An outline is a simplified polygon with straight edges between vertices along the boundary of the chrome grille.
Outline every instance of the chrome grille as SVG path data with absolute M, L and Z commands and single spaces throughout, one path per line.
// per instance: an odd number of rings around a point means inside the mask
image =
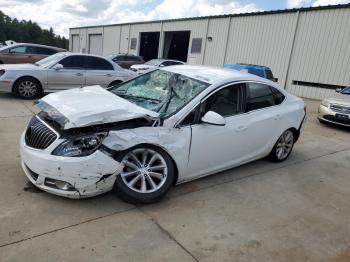
M 27 146 L 37 149 L 41 149 L 41 150 L 45 149 L 50 145 L 57 139 L 57 135 L 48 127 L 36 116 L 34 116 L 31 120 L 27 128 L 25 135 L 25 142 Z
M 330 107 L 330 109 L 336 112 L 346 114 L 350 114 L 350 107 L 348 106 L 341 105 L 335 104 L 331 104 Z

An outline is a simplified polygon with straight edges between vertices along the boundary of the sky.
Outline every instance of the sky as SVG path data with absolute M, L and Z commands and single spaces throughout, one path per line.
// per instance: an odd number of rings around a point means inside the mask
M 19 19 L 31 20 L 37 23 L 44 28 L 52 27 L 55 33 L 67 37 L 71 26 L 72 27 L 142 21 L 213 15 L 236 13 L 242 13 L 271 10 L 303 7 L 327 5 L 350 3 L 350 0 L 0 0 L 0 10 L 11 17 Z

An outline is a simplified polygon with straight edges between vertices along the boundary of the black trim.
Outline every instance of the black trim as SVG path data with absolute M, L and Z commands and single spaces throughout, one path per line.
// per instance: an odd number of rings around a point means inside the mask
M 320 83 L 310 82 L 294 80 L 292 82 L 293 85 L 306 86 L 311 87 L 315 87 L 319 88 L 335 90 L 339 88 L 343 89 L 344 88 L 347 86 L 334 85 L 330 84 L 324 84 Z
M 239 17 L 254 16 L 261 15 L 280 14 L 289 13 L 302 12 L 306 11 L 329 10 L 346 8 L 350 8 L 350 4 L 341 4 L 337 5 L 320 6 L 314 7 L 306 7 L 290 9 L 273 10 L 247 13 L 230 14 L 224 15 L 208 16 L 192 17 L 173 19 L 158 20 L 150 21 L 137 22 L 127 23 L 121 23 L 106 25 L 87 26 L 83 27 L 72 27 L 68 29 L 82 29 L 91 28 L 106 27 L 126 25 L 141 24 L 147 24 L 165 22 L 175 22 L 179 21 L 198 20 L 212 18 L 216 18 Z

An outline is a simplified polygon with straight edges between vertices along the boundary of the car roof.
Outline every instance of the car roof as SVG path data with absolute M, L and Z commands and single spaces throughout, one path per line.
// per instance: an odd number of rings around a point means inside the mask
M 38 44 L 30 43 L 14 43 L 14 44 L 6 46 L 7 47 L 13 47 L 23 45 L 35 46 L 40 47 L 50 48 L 51 49 L 63 51 L 67 51 L 67 50 L 62 48 L 51 46 Z
M 162 70 L 170 71 L 171 72 L 180 74 L 205 82 L 212 84 L 228 79 L 233 80 L 244 80 L 242 79 L 251 80 L 262 80 L 265 82 L 266 79 L 261 78 L 251 74 L 231 69 L 228 69 L 217 67 L 201 66 L 191 65 L 178 65 L 172 66 L 162 68 Z

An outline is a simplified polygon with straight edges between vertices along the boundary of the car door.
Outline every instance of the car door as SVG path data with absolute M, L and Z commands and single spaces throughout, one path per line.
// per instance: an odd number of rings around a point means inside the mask
M 102 58 L 97 57 L 87 56 L 86 59 L 86 80 L 85 85 L 100 85 L 105 88 L 114 80 L 115 72 L 114 68 L 110 62 Z
M 245 150 L 249 160 L 251 160 L 262 157 L 269 153 L 273 145 L 284 130 L 282 130 L 285 125 L 280 122 L 284 122 L 283 108 L 278 106 L 284 100 L 284 96 L 276 89 L 266 84 L 257 82 L 248 82 L 246 86 L 246 95 L 244 127 L 245 131 L 244 132 L 246 138 L 249 143 L 245 143 Z
M 47 76 L 47 86 L 49 90 L 61 90 L 85 86 L 85 56 L 79 55 L 72 55 L 64 58 L 57 63 L 60 64 L 64 67 L 58 70 L 54 66 L 48 69 Z
M 245 118 L 243 111 L 244 92 L 245 84 L 240 83 L 238 84 L 231 84 L 221 88 L 203 101 L 200 106 L 200 113 L 199 120 L 207 111 L 212 111 L 217 113 L 224 117 L 226 122 L 225 126 L 217 126 L 199 122 L 191 126 L 192 128 L 192 137 L 188 169 L 189 179 L 221 170 L 234 166 L 238 163 L 244 162 L 247 157 L 244 148 L 245 144 L 249 142 L 244 132 L 245 128 L 244 122 Z

